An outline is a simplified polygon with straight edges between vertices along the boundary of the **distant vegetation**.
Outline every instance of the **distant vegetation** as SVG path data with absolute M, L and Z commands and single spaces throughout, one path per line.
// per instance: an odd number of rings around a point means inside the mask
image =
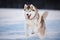
M 0 0 L 0 8 L 23 8 L 24 6 L 24 4 L 34 4 L 37 8 L 42 9 L 55 9 L 60 10 L 60 1 L 58 0 Z

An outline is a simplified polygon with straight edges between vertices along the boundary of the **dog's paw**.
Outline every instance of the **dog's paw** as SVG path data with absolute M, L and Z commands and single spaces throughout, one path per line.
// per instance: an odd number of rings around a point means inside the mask
M 28 34 L 24 35 L 27 37 L 30 35 Z
M 31 33 L 34 34 L 34 32 Z

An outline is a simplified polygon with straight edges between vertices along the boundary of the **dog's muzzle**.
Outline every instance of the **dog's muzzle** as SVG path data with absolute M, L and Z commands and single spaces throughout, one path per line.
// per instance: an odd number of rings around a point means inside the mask
M 31 14 L 29 15 L 30 14 L 26 14 L 28 19 L 30 19 Z

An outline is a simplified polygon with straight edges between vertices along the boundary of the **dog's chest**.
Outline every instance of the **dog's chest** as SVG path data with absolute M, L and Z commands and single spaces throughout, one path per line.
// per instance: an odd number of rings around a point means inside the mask
M 38 26 L 38 21 L 36 20 L 27 20 L 27 23 L 30 27 L 34 26 Z

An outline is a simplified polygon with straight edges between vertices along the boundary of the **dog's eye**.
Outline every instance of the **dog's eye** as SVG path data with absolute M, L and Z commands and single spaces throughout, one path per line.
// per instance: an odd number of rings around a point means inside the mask
M 34 11 L 36 10 L 31 10 Z
M 25 9 L 23 10 L 27 12 L 27 10 Z
M 24 9 L 25 12 L 27 12 L 27 9 Z

